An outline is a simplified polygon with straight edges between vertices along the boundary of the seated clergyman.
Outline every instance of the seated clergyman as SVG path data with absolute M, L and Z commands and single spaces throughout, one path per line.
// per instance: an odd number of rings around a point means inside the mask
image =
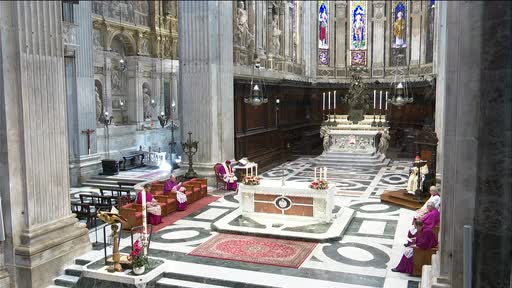
M 237 178 L 234 173 L 232 167 L 230 166 L 231 162 L 230 160 L 226 160 L 224 164 L 223 162 L 222 165 L 219 170 L 219 172 L 222 176 L 224 181 L 226 184 L 228 190 L 233 190 L 233 191 L 237 190 Z
M 430 229 L 425 229 L 422 221 L 416 221 L 415 225 L 417 231 L 416 236 L 413 240 L 413 245 L 409 246 L 404 249 L 403 255 L 397 267 L 392 269 L 393 272 L 399 272 L 411 274 L 413 273 L 413 260 L 414 248 L 416 247 L 427 250 L 435 247 L 438 245 L 438 241 L 436 233 Z

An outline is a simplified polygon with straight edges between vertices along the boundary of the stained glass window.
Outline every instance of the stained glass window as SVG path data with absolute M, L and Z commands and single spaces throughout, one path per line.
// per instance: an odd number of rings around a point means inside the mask
M 328 1 L 318 1 L 319 17 L 318 19 L 319 23 L 319 45 L 318 43 L 319 51 L 319 63 L 322 65 L 329 65 L 329 5 Z
M 367 47 L 367 1 L 351 1 L 351 37 L 351 50 L 365 50 Z
M 367 62 L 367 55 L 366 51 L 367 47 L 367 1 L 350 1 L 350 33 L 351 37 L 350 46 L 351 52 L 350 50 L 351 64 L 353 66 L 366 66 Z
M 392 5 L 393 9 L 393 27 L 392 31 L 393 35 L 392 40 L 392 48 L 400 48 L 407 47 L 407 7 L 405 1 L 393 1 Z

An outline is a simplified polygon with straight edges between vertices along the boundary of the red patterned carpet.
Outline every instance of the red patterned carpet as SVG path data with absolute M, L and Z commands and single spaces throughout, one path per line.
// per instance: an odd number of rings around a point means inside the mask
M 287 240 L 228 234 L 218 234 L 192 251 L 189 255 L 245 262 L 295 268 L 299 268 L 301 264 L 305 261 L 315 248 L 318 243 Z

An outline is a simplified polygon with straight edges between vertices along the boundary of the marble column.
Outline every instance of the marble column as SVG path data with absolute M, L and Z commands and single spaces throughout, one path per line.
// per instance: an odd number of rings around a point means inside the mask
M 304 9 L 304 25 L 303 50 L 305 70 L 305 77 L 315 77 L 317 68 L 318 50 L 317 29 L 318 25 L 317 18 L 317 3 L 313 1 L 303 1 Z
M 202 175 L 213 175 L 213 164 L 234 157 L 234 140 L 233 57 L 233 40 L 232 29 L 224 29 L 232 26 L 232 1 L 182 1 L 179 6 L 179 36 L 180 40 L 179 45 L 180 60 L 179 65 L 180 89 L 179 94 L 183 102 L 182 109 L 182 138 L 185 142 L 188 137 L 187 133 L 192 131 L 192 139 L 199 141 L 198 150 L 194 158 L 194 166 Z M 189 160 L 185 157 L 184 164 Z
M 386 23 L 385 10 L 385 1 L 372 1 L 373 7 L 373 30 L 372 53 L 372 58 L 368 57 L 368 62 L 371 59 L 372 77 L 384 77 L 384 57 L 385 34 L 386 29 L 385 28 Z
M 442 181 L 443 169 L 444 143 L 444 123 L 443 119 L 445 102 L 446 97 L 445 92 L 446 81 L 445 79 L 446 73 L 442 72 L 446 70 L 446 53 L 443 53 L 446 49 L 447 34 L 446 29 L 446 19 L 447 5 L 437 5 L 436 9 L 435 20 L 434 44 L 433 55 L 433 72 L 437 75 L 436 80 L 435 114 L 434 117 L 435 127 L 435 131 L 438 137 L 438 143 L 436 163 L 436 178 Z M 442 25 L 439 23 L 445 23 Z
M 170 86 L 171 91 L 170 92 L 171 117 L 174 119 L 178 119 L 179 112 L 178 97 L 178 77 L 177 73 L 173 71 L 170 74 L 171 77 Z
M 437 54 L 445 54 L 438 58 L 437 69 L 441 80 L 438 97 L 444 98 L 443 118 L 435 120 L 445 122 L 442 130 L 443 144 L 442 213 L 440 237 L 440 249 L 434 265 L 438 267 L 433 276 L 432 287 L 463 287 L 464 271 L 463 247 L 470 244 L 473 251 L 472 276 L 473 287 L 509 287 L 510 281 L 512 232 L 511 227 L 512 204 L 510 175 L 511 159 L 511 100 L 508 94 L 512 87 L 512 53 L 508 47 L 512 29 L 512 5 L 508 2 L 462 2 L 440 1 L 435 4 L 440 17 L 441 31 L 446 31 L 439 38 Z M 463 225 L 474 226 L 474 243 L 463 243 Z
M 11 275 L 15 275 L 13 287 L 44 287 L 50 284 L 53 278 L 66 265 L 72 263 L 72 259 L 90 249 L 88 230 L 77 223 L 77 218 L 70 212 L 70 204 L 67 133 L 66 102 L 62 29 L 61 1 L 0 1 L 0 55 L 3 65 L 0 74 L 0 156 L 0 186 L 6 234 L 5 249 L 5 261 Z

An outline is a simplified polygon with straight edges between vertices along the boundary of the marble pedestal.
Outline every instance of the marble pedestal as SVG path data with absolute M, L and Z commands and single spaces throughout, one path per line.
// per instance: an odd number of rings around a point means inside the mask
M 365 153 L 369 154 L 374 153 L 376 149 L 374 142 L 375 137 L 379 131 L 373 130 L 330 130 L 328 134 L 331 139 L 331 144 L 328 151 L 323 152 L 334 152 L 357 153 Z

